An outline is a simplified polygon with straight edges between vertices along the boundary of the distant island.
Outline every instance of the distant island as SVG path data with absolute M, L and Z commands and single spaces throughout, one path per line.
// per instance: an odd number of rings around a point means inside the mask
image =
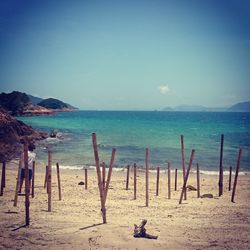
M 250 112 L 250 101 L 246 102 L 243 102 L 232 105 L 234 106 L 228 107 L 207 107 L 199 105 L 182 105 L 174 107 L 166 107 L 161 110 L 164 111 L 168 111 L 191 112 Z
M 55 113 L 56 112 L 62 112 L 62 111 L 66 112 L 76 110 L 77 108 L 60 100 L 52 98 L 44 99 L 16 91 L 14 91 L 10 93 L 4 93 L 4 92 L 0 94 L 0 107 L 1 107 L 10 113 L 11 115 L 16 116 L 23 116 L 44 115 L 51 115 Z

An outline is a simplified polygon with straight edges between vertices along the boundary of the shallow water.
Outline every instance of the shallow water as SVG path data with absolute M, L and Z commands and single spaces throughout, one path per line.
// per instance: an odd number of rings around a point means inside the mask
M 223 165 L 226 170 L 230 165 L 234 168 L 236 164 L 239 148 L 243 148 L 243 156 L 241 162 L 241 171 L 250 171 L 250 113 L 192 112 L 153 112 L 147 111 L 143 112 L 137 111 L 77 111 L 75 112 L 62 112 L 54 116 L 28 117 L 19 117 L 19 119 L 39 130 L 49 132 L 54 129 L 62 133 L 64 139 L 51 141 L 54 162 L 60 162 L 60 165 L 80 167 L 84 165 L 93 165 L 94 163 L 91 134 L 96 133 L 99 146 L 99 153 L 100 159 L 108 163 L 110 158 L 112 148 L 115 147 L 117 151 L 115 163 L 118 167 L 136 162 L 139 165 L 144 165 L 145 157 L 145 148 L 148 147 L 150 151 L 150 165 L 152 168 L 157 166 L 166 167 L 166 162 L 170 161 L 173 167 L 181 168 L 180 134 L 184 135 L 186 162 L 189 161 L 190 153 L 192 149 L 196 149 L 194 163 L 199 162 L 200 166 L 203 170 L 208 170 L 213 171 L 218 169 L 220 153 L 220 139 L 222 132 L 224 135 L 224 150 Z M 42 145 L 37 148 L 38 161 L 46 162 L 46 151 Z

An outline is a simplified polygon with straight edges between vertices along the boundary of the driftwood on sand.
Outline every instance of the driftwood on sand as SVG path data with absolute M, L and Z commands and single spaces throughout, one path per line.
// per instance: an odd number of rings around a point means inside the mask
M 137 238 L 142 238 L 153 239 L 157 239 L 158 237 L 159 236 L 154 236 L 146 233 L 145 224 L 146 226 L 147 220 L 143 219 L 138 227 L 135 223 L 134 225 L 135 229 L 134 230 L 134 237 Z

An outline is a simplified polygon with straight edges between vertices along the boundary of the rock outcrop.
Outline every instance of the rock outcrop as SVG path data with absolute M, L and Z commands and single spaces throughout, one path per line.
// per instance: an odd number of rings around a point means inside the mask
M 22 149 L 22 145 L 21 144 L 25 141 L 30 141 L 41 140 L 46 138 L 49 136 L 45 133 L 42 133 L 35 130 L 30 126 L 26 125 L 25 123 L 14 118 L 6 111 L 2 108 L 0 108 L 0 162 L 7 161 L 11 160 L 19 155 Z

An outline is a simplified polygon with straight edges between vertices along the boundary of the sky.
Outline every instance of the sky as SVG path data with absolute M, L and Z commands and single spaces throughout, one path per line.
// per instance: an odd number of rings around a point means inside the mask
M 82 109 L 115 110 L 151 110 L 180 105 L 202 105 L 210 107 L 225 107 L 236 103 L 250 100 L 250 0 L 154 0 L 98 1 L 94 0 L 84 1 L 51 1 L 0 0 L 0 92 L 11 92 L 16 90 L 44 98 L 53 97 L 64 101 Z

